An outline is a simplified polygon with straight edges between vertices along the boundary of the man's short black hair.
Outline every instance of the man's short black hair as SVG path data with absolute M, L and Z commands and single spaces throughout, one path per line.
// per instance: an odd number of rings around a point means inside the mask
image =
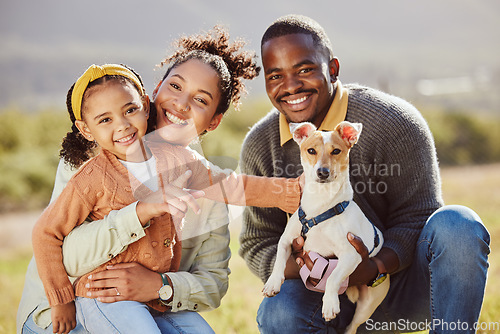
M 293 14 L 290 14 L 279 18 L 270 25 L 265 32 L 261 41 L 261 48 L 268 41 L 274 38 L 292 34 L 306 34 L 311 35 L 315 44 L 316 45 L 325 49 L 329 53 L 330 59 L 334 58 L 332 44 L 325 31 L 319 23 L 312 19 L 306 16 Z

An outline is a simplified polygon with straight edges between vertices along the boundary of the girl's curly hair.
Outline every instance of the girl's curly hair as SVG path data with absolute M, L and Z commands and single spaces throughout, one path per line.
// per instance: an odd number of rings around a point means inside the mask
M 67 109 L 71 122 L 72 122 L 71 131 L 67 133 L 63 140 L 59 156 L 65 160 L 71 167 L 76 168 L 80 167 L 85 162 L 93 156 L 98 146 L 94 141 L 87 140 L 79 131 L 75 124 L 75 118 L 72 107 L 72 95 L 75 84 L 73 84 L 67 93 L 66 102 Z M 129 79 L 119 75 L 106 75 L 89 83 L 83 95 L 82 103 L 89 95 L 92 88 L 110 81 L 117 81 L 123 84 L 130 84 L 134 87 L 136 87 L 134 83 Z M 132 71 L 136 75 L 144 89 L 142 78 L 131 68 L 123 64 L 121 65 Z M 150 118 L 148 122 L 148 131 L 154 129 L 154 119 Z
M 239 108 L 241 95 L 246 93 L 245 86 L 242 79 L 246 79 L 250 80 L 258 76 L 261 67 L 257 66 L 255 52 L 245 51 L 242 50 L 246 43 L 240 39 L 230 44 L 228 31 L 220 25 L 216 25 L 213 29 L 204 34 L 188 36 L 183 36 L 174 42 L 175 52 L 161 61 L 161 63 L 157 66 L 162 67 L 168 65 L 167 71 L 163 77 L 162 81 L 168 76 L 172 69 L 182 64 L 191 59 L 197 59 L 211 66 L 218 74 L 220 78 L 219 86 L 221 93 L 221 98 L 215 114 L 224 114 L 228 109 L 232 101 L 235 109 Z

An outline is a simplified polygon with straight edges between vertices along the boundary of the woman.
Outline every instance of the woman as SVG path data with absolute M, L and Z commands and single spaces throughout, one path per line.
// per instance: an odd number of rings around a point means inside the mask
M 158 299 L 159 289 L 168 284 L 173 289 L 167 304 L 172 311 L 157 315 L 161 322 L 162 333 L 185 331 L 205 333 L 212 332 L 210 327 L 196 311 L 218 308 L 222 296 L 226 293 L 229 270 L 228 263 L 230 257 L 227 209 L 224 205 L 201 199 L 197 201 L 202 213 L 197 216 L 189 210 L 186 219 L 190 226 L 197 226 L 196 231 L 183 231 L 182 258 L 179 272 L 166 274 L 169 282 L 163 282 L 160 275 L 136 264 L 121 264 L 93 276 L 88 288 L 102 288 L 90 293 L 89 297 L 105 302 L 124 300 L 147 301 Z M 231 102 L 237 104 L 244 89 L 242 78 L 251 79 L 257 76 L 259 69 L 255 63 L 254 55 L 241 52 L 242 42 L 229 44 L 227 31 L 217 28 L 206 35 L 181 38 L 178 42 L 179 50 L 161 63 L 169 65 L 166 74 L 155 90 L 152 97 L 157 113 L 157 125 L 160 135 L 168 141 L 186 145 L 206 131 L 212 131 L 217 127 Z M 109 215 L 104 221 L 86 224 L 74 230 L 64 241 L 64 255 L 66 270 L 72 275 L 76 276 L 84 274 L 117 254 L 144 234 L 143 228 L 138 221 L 134 204 Z M 36 273 L 36 266 L 33 260 L 29 266 L 24 290 L 18 314 L 18 332 L 52 333 L 49 312 L 41 283 Z M 52 201 L 58 195 L 73 172 L 68 166 L 59 165 Z M 183 213 L 190 202 L 188 194 L 184 193 L 186 201 L 174 200 L 174 205 Z M 79 242 L 91 238 L 97 242 L 91 245 Z M 71 332 L 76 333 L 82 330 L 80 325 Z

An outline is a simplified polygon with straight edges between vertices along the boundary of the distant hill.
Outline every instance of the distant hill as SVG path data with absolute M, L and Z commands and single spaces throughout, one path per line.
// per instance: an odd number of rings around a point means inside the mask
M 79 74 L 91 63 L 122 62 L 130 65 L 141 73 L 150 92 L 162 72 L 154 72 L 154 65 L 160 61 L 173 39 L 183 33 L 191 34 L 219 23 L 227 25 L 233 37 L 242 36 L 249 40 L 249 48 L 259 51 L 260 37 L 267 26 L 279 16 L 290 13 L 298 13 L 311 16 L 324 26 L 334 45 L 334 49 L 341 62 L 341 80 L 345 82 L 357 82 L 380 88 L 423 105 L 437 105 L 447 108 L 468 110 L 472 108 L 489 112 L 499 112 L 500 36 L 500 2 L 493 0 L 423 0 L 416 2 L 390 0 L 368 1 L 302 1 L 294 0 L 252 1 L 194 0 L 182 1 L 91 0 L 83 1 L 48 0 L 42 1 L 31 0 L 27 1 L 1 1 L 0 9 L 0 109 L 12 106 L 34 111 L 47 106 L 64 108 L 65 93 Z M 265 95 L 263 81 L 261 77 L 249 85 L 253 97 Z

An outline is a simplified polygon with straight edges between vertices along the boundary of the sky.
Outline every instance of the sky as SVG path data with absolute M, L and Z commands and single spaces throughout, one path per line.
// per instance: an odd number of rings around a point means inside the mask
M 500 3 L 495 0 L 423 0 L 414 2 L 395 0 L 361 1 L 309 0 L 238 1 L 206 0 L 164 1 L 106 0 L 69 1 L 64 0 L 1 0 L 0 5 L 0 79 L 0 108 L 15 106 L 35 110 L 43 106 L 64 106 L 64 97 L 69 86 L 91 63 L 121 62 L 130 65 L 142 74 L 148 91 L 152 90 L 162 73 L 154 68 L 170 48 L 171 42 L 183 34 L 194 34 L 220 23 L 229 28 L 232 37 L 242 37 L 247 40 L 249 49 L 260 51 L 260 38 L 268 25 L 280 16 L 292 13 L 307 15 L 315 19 L 324 27 L 333 43 L 334 50 L 341 63 L 340 79 L 344 82 L 359 82 L 409 97 L 465 93 L 494 81 L 499 69 L 498 55 L 500 50 Z M 263 81 L 261 76 L 249 84 L 250 93 L 258 96 L 265 94 Z

